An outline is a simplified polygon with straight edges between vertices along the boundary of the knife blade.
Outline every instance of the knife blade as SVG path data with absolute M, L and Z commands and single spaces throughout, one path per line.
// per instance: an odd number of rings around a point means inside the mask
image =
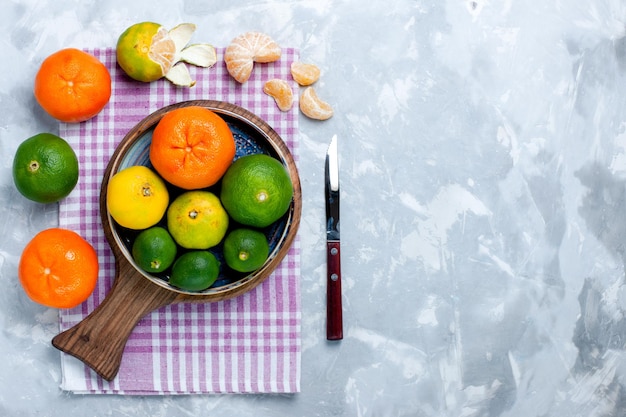
M 327 228 L 326 232 L 327 244 L 327 340 L 342 340 L 343 334 L 341 275 L 340 224 L 340 208 L 338 154 L 337 135 L 334 135 L 328 148 L 325 164 L 325 191 Z

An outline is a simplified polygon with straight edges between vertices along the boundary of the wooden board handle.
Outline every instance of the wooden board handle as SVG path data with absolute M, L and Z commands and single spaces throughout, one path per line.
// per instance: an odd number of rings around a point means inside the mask
M 342 301 L 341 280 L 340 245 L 339 241 L 329 241 L 327 244 L 327 340 L 341 340 L 343 336 Z
M 112 288 L 104 300 L 94 311 L 78 324 L 54 337 L 52 343 L 54 347 L 75 357 L 82 361 L 103 378 L 110 381 L 117 375 L 121 362 L 122 356 L 127 340 L 138 321 L 146 314 L 155 309 L 173 302 L 177 294 L 153 283 L 139 273 L 126 263 L 117 264 L 117 275 Z

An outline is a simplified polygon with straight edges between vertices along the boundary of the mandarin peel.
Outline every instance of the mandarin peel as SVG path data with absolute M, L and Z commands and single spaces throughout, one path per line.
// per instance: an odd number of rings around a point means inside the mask
M 163 76 L 172 83 L 179 86 L 193 87 L 197 82 L 192 79 L 186 64 L 190 64 L 198 67 L 211 68 L 217 61 L 217 56 L 215 48 L 211 45 L 205 43 L 188 45 L 192 36 L 196 29 L 196 25 L 189 23 L 182 23 L 173 28 L 169 31 L 169 35 L 174 42 L 176 48 L 171 69 Z
M 192 80 L 187 67 L 185 63 L 200 67 L 209 68 L 213 66 L 217 61 L 217 56 L 215 48 L 209 44 L 194 44 L 187 46 L 192 36 L 196 29 L 196 25 L 189 23 L 183 23 L 171 29 L 169 33 L 176 47 L 172 68 L 164 76 L 175 85 L 182 86 L 191 87 L 196 84 L 195 80 Z

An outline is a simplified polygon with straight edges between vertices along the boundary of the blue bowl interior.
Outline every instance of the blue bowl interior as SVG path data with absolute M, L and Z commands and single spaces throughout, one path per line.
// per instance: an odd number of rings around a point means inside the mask
M 244 274 L 228 268 L 223 258 L 223 249 L 221 244 L 209 249 L 221 263 L 220 273 L 215 283 L 207 290 L 192 293 L 178 289 L 169 285 L 170 271 L 168 270 L 159 274 L 150 274 L 142 270 L 133 261 L 131 251 L 134 240 L 140 231 L 128 229 L 121 226 L 114 221 L 111 221 L 113 231 L 122 243 L 121 248 L 124 255 L 131 264 L 144 275 L 159 285 L 164 286 L 179 292 L 193 294 L 209 294 L 228 290 L 235 286 L 240 285 L 255 277 L 256 272 Z M 285 163 L 271 145 L 262 132 L 238 119 L 227 114 L 219 114 L 225 119 L 232 131 L 236 144 L 236 151 L 235 160 L 245 155 L 256 154 L 267 154 Z M 138 137 L 121 158 L 117 171 L 120 171 L 130 166 L 141 165 L 153 168 L 150 162 L 149 153 L 153 129 L 151 128 Z M 288 232 L 293 210 L 289 210 L 284 216 L 272 225 L 260 230 L 266 235 L 270 248 L 270 253 L 266 264 L 276 255 Z M 171 201 L 184 191 L 168 183 L 168 189 Z M 220 182 L 206 189 L 219 196 Z M 229 230 L 242 226 L 230 219 Z M 177 257 L 187 250 L 179 246 Z M 165 216 L 157 225 L 166 226 Z

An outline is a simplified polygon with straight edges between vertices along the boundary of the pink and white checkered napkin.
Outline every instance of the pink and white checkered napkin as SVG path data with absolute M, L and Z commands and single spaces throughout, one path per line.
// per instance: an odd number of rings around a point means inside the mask
M 140 321 L 128 340 L 119 373 L 113 381 L 107 382 L 77 359 L 62 353 L 62 389 L 79 393 L 99 393 L 148 395 L 152 394 L 300 392 L 301 323 L 300 300 L 300 241 L 297 237 L 284 260 L 272 275 L 257 288 L 237 298 L 215 303 L 171 305 L 152 312 Z M 197 84 L 192 88 L 179 88 L 164 80 L 147 84 L 133 81 L 126 77 L 116 65 L 115 50 L 107 49 L 88 50 L 106 65 L 112 75 L 112 96 L 110 102 L 97 117 L 79 124 L 60 124 L 60 133 L 74 148 L 80 161 L 81 171 L 78 186 L 60 205 L 59 226 L 74 230 L 90 242 L 98 253 L 101 271 L 97 287 L 91 298 L 77 308 L 60 311 L 60 330 L 64 331 L 82 320 L 102 301 L 111 287 L 114 275 L 114 259 L 102 230 L 99 209 L 99 195 L 103 173 L 116 146 L 137 122 L 163 106 L 187 100 L 206 99 L 226 101 L 248 109 L 262 118 L 282 137 L 298 162 L 298 108 L 296 103 L 290 112 L 280 112 L 271 98 L 262 92 L 263 82 L 274 77 L 291 81 L 290 64 L 299 57 L 296 49 L 284 48 L 281 59 L 275 63 L 256 65 L 250 80 L 241 86 L 228 75 L 222 59 L 224 49 L 218 49 L 218 63 L 211 69 L 190 67 L 190 71 Z M 297 92 L 297 84 L 291 86 Z

